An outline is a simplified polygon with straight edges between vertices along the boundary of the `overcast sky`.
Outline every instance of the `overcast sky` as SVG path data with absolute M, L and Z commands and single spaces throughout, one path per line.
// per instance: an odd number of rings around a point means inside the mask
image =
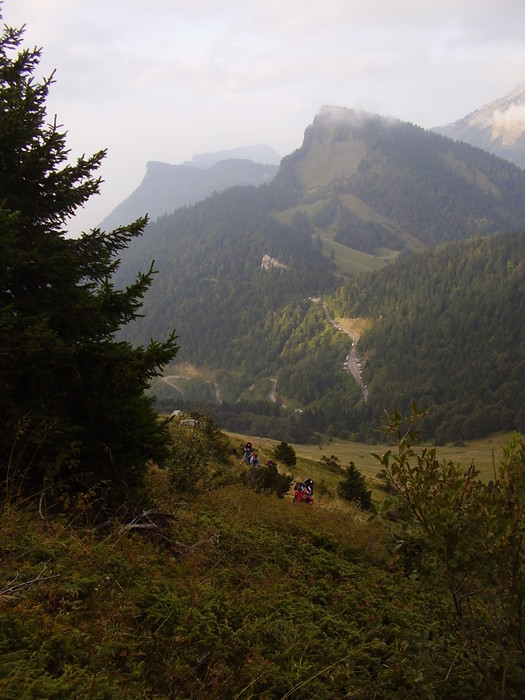
M 284 156 L 301 146 L 304 132 L 323 104 L 355 108 L 429 127 L 453 122 L 525 82 L 525 0 L 23 0 L 21 0 L 3 0 L 3 22 L 14 27 L 26 24 L 25 45 L 43 47 L 42 73 L 57 72 L 48 102 L 48 115 L 55 115 L 68 133 L 68 145 L 74 157 L 108 147 L 108 155 L 100 172 L 104 180 L 100 195 L 92 199 L 70 228 L 92 228 L 141 183 L 150 159 L 176 164 L 191 159 L 194 154 L 265 143 Z

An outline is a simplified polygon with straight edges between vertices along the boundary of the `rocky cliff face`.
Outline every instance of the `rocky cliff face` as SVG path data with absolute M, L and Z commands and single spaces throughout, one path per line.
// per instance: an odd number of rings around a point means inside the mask
M 457 121 L 447 125 L 433 128 L 434 131 L 457 140 L 463 141 L 506 159 L 525 169 L 525 82 L 508 94 L 486 105 Z

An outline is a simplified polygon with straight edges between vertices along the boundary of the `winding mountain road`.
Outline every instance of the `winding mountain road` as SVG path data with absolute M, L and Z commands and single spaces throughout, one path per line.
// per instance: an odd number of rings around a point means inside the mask
M 336 329 L 348 336 L 351 340 L 351 347 L 344 363 L 344 369 L 351 374 L 361 390 L 364 403 L 368 398 L 368 389 L 362 378 L 362 368 L 360 359 L 356 352 L 356 344 L 358 337 L 342 327 L 332 318 L 326 305 L 322 303 L 323 312 L 328 322 Z M 184 392 L 180 387 L 176 385 L 175 381 L 179 379 L 184 378 L 183 375 L 170 375 L 159 378 L 166 383 L 183 396 Z M 270 378 L 271 386 L 269 396 L 270 401 L 275 402 L 277 381 L 275 378 Z M 214 384 L 215 397 L 218 404 L 222 403 L 219 386 L 216 382 Z M 310 300 L 314 303 L 321 303 L 321 299 L 317 297 L 311 297 Z
M 333 327 L 347 335 L 352 341 L 350 351 L 346 358 L 344 365 L 345 371 L 350 372 L 361 389 L 363 396 L 363 401 L 366 402 L 368 398 L 368 390 L 367 385 L 363 382 L 362 373 L 362 368 L 360 359 L 356 352 L 356 348 L 355 346 L 358 338 L 350 332 L 341 327 L 331 316 L 326 304 L 322 304 L 323 311 L 327 320 Z

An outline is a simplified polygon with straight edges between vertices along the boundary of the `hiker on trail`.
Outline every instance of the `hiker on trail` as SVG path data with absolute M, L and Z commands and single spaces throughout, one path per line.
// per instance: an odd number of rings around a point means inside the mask
M 243 458 L 246 464 L 249 465 L 252 457 L 252 443 L 247 441 L 243 448 Z
M 306 490 L 310 496 L 313 496 L 314 484 L 313 480 L 311 478 L 307 478 L 303 483 Z
M 259 460 L 258 456 L 256 452 L 253 452 L 251 458 L 251 463 L 253 467 L 253 468 L 258 469 L 259 461 Z
M 313 490 L 313 481 L 311 484 L 312 493 L 306 485 L 306 482 L 296 482 L 294 488 L 293 503 L 302 502 L 312 506 L 314 502 L 312 494 Z

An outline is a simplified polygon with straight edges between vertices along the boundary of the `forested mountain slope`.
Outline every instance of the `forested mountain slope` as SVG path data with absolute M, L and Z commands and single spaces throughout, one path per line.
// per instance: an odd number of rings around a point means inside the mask
M 365 360 L 364 373 L 369 385 L 370 408 L 378 421 L 383 410 L 407 409 L 412 400 L 432 409 L 426 423 L 427 436 L 435 435 L 442 440 L 467 439 L 500 430 L 525 430 L 525 232 L 449 244 L 384 269 L 372 275 L 356 278 L 352 284 L 340 288 L 333 304 L 340 315 L 366 316 L 373 323 L 360 339 L 359 350 Z
M 525 218 L 525 174 L 515 166 L 479 150 L 407 124 L 347 110 L 324 109 L 306 131 L 303 146 L 282 161 L 278 174 L 270 184 L 257 187 L 236 187 L 158 219 L 123 254 L 117 284 L 127 283 L 154 260 L 158 273 L 144 303 L 144 318 L 128 329 L 126 337 L 141 344 L 176 327 L 181 348 L 177 358 L 201 369 L 199 380 L 183 384 L 184 401 L 198 399 L 225 412 L 228 406 L 238 409 L 246 403 L 260 403 L 252 410 L 271 419 L 273 432 L 282 414 L 281 402 L 303 413 L 294 416 L 296 431 L 286 437 L 296 440 L 329 426 L 335 434 L 367 430 L 385 398 L 377 381 L 370 385 L 370 405 L 363 406 L 361 392 L 342 367 L 350 339 L 328 325 L 321 308 L 310 299 L 333 294 L 359 271 L 378 269 L 395 260 L 449 241 L 522 229 Z M 176 407 L 183 394 L 164 385 L 162 393 L 165 408 Z M 360 278 L 360 285 L 375 284 L 374 276 Z M 277 394 L 269 392 L 277 379 Z
M 136 326 L 139 337 L 145 337 L 155 331 L 161 334 L 171 324 L 175 324 L 180 335 L 181 353 L 194 361 L 207 362 L 214 366 L 231 363 L 242 364 L 251 355 L 258 355 L 265 339 L 261 327 L 268 315 L 289 303 L 291 299 L 299 299 L 329 288 L 333 282 L 329 264 L 311 238 L 292 228 L 277 224 L 266 212 L 268 190 L 259 191 L 254 188 L 233 188 L 227 192 L 214 196 L 194 207 L 179 210 L 174 216 L 160 218 L 156 224 L 149 227 L 143 239 L 131 247 L 122 265 L 123 272 L 138 269 L 154 257 L 158 275 L 145 303 L 145 319 Z M 268 270 L 261 267 L 265 254 L 277 262 Z

